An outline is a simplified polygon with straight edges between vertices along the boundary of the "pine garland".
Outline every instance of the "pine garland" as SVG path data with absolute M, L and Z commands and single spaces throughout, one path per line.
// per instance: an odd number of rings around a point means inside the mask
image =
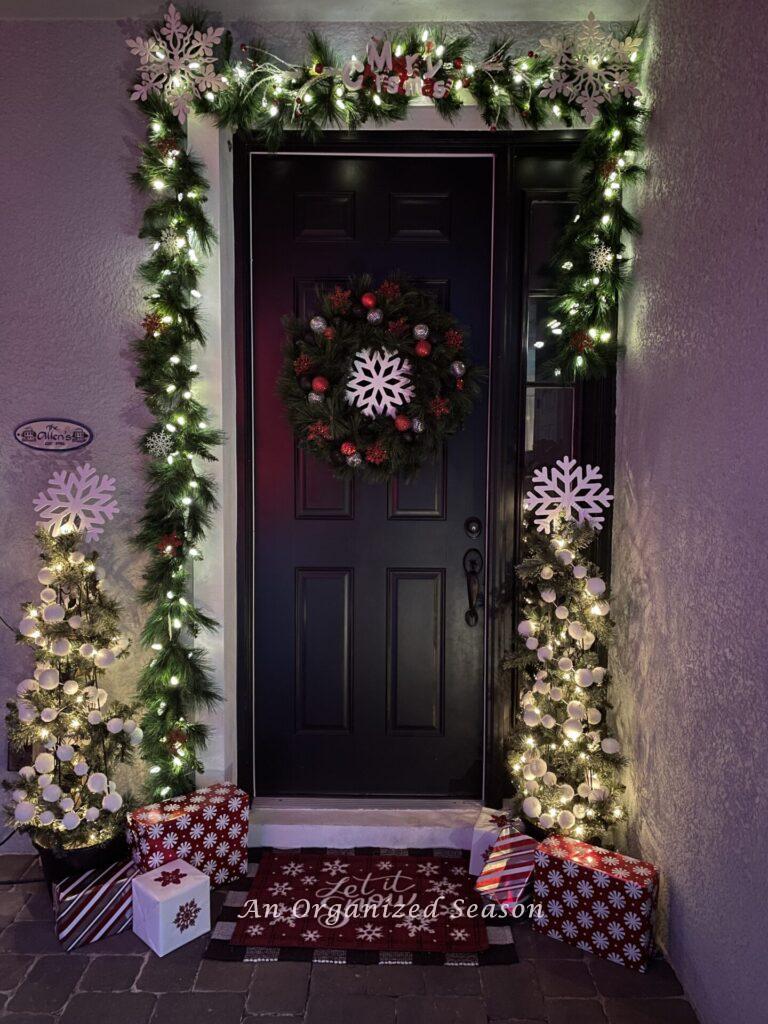
M 208 188 L 197 161 L 188 155 L 184 130 L 163 97 L 153 95 L 140 105 L 147 118 L 147 138 L 134 182 L 150 198 L 139 235 L 151 242 L 151 252 L 139 269 L 149 288 L 143 336 L 136 343 L 139 366 L 137 384 L 155 421 L 142 438 L 143 449 L 150 457 L 147 467 L 147 496 L 136 544 L 150 555 L 140 596 L 150 610 L 140 639 L 153 653 L 139 680 L 139 696 L 144 707 L 142 753 L 149 766 L 149 795 L 155 799 L 194 790 L 195 772 L 203 769 L 200 754 L 206 743 L 206 728 L 193 720 L 201 710 L 215 707 L 220 697 L 214 686 L 203 649 L 195 643 L 200 630 L 213 630 L 217 624 L 194 604 L 191 591 L 192 564 L 201 557 L 198 549 L 217 506 L 214 485 L 200 466 L 213 458 L 222 434 L 211 426 L 209 414 L 199 398 L 199 372 L 194 360 L 195 349 L 204 343 L 199 307 L 200 256 L 207 253 L 215 235 L 203 208 Z
M 318 312 L 309 322 L 287 317 L 284 322 L 288 339 L 278 389 L 299 443 L 331 466 L 338 477 L 358 475 L 372 481 L 386 480 L 397 473 L 410 477 L 424 462 L 440 453 L 444 440 L 463 426 L 478 392 L 479 370 L 470 364 L 464 349 L 466 334 L 454 317 L 439 307 L 433 296 L 416 288 L 394 274 L 375 288 L 370 275 L 350 279 L 347 285 L 318 295 Z M 412 399 L 398 408 L 396 416 L 367 416 L 346 399 L 346 385 L 357 353 L 362 350 L 395 352 L 410 364 L 409 380 L 414 392 Z M 414 335 L 417 325 L 429 331 L 421 340 Z M 321 382 L 321 391 L 314 390 L 317 381 Z

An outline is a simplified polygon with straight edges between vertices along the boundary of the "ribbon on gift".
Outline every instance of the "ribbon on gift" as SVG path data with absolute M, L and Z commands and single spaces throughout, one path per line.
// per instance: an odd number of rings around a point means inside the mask
M 536 840 L 508 826 L 502 829 L 475 884 L 475 888 L 480 894 L 488 897 L 505 909 L 511 909 L 518 903 L 528 883 L 534 867 L 534 855 L 540 844 Z

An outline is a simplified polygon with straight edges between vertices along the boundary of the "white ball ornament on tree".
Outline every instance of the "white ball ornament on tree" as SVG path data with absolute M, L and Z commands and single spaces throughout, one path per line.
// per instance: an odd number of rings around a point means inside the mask
M 586 630 L 583 624 L 578 621 L 573 621 L 568 624 L 567 631 L 569 636 L 573 639 L 579 641 L 584 637 Z
M 567 703 L 567 711 L 569 718 L 581 720 L 586 716 L 586 710 L 585 705 L 580 701 L 574 700 Z
M 564 810 L 559 812 L 557 819 L 558 826 L 562 829 L 567 831 L 575 825 L 576 819 L 572 812 L 568 810 Z
M 531 728 L 538 726 L 540 723 L 540 712 L 534 708 L 527 708 L 523 714 L 523 720 L 528 727 Z
M 557 781 L 557 777 L 555 773 L 549 770 L 542 776 L 541 780 L 542 784 L 548 787 L 552 787 L 556 785 Z
M 557 702 L 561 701 L 563 698 L 563 691 L 561 687 L 557 686 L 552 686 L 550 689 L 550 697 L 552 701 Z
M 143 738 L 143 730 L 138 726 L 130 735 L 130 745 L 134 746 L 138 746 L 142 742 Z
M 75 630 L 80 628 L 82 624 L 83 620 L 82 615 L 72 615 L 67 619 L 67 623 L 71 629 Z
M 56 720 L 60 711 L 56 708 L 50 707 L 45 707 L 40 713 L 41 720 L 46 723 L 50 723 Z
M 585 588 L 589 594 L 595 597 L 601 596 L 606 591 L 606 585 L 603 579 L 599 577 L 590 577 L 586 583 Z
M 577 787 L 577 792 L 580 797 L 587 799 L 591 791 L 591 787 L 588 783 L 584 782 Z
M 113 651 L 106 649 L 102 649 L 97 651 L 94 657 L 94 664 L 99 668 L 106 668 L 114 662 L 116 657 Z
M 81 551 L 76 549 L 71 552 L 69 556 L 69 560 L 70 564 L 75 565 L 81 565 L 85 560 L 85 554 Z
M 541 815 L 542 807 L 541 802 L 536 798 L 531 796 L 526 798 L 523 802 L 522 807 L 523 813 L 530 818 L 537 818 Z
M 122 718 L 116 717 L 108 719 L 107 725 L 107 729 L 111 734 L 115 735 L 123 731 L 124 722 Z
M 555 615 L 557 619 L 563 621 L 568 618 L 569 614 L 569 608 L 564 605 L 560 605 L 555 608 Z
M 572 801 L 575 795 L 575 789 L 569 784 L 565 783 L 560 786 L 559 791 L 559 798 L 567 802 Z
M 135 731 L 137 727 L 137 723 L 131 719 L 126 719 L 123 724 L 123 730 L 127 735 L 131 735 Z
M 92 657 L 96 650 L 93 644 L 89 642 L 81 644 L 79 648 L 79 653 L 84 657 Z
M 596 637 L 595 634 L 588 630 L 584 634 L 582 641 L 582 645 L 585 650 L 589 650 L 593 646 L 596 641 Z
M 541 724 L 544 728 L 548 729 L 552 729 L 556 724 L 556 719 L 550 714 L 544 714 L 541 719 Z
M 38 683 L 41 688 L 47 691 L 52 691 L 58 687 L 60 680 L 60 676 L 58 670 L 54 668 L 48 668 L 40 671 L 38 678 Z
M 553 655 L 552 648 L 548 645 L 544 645 L 539 647 L 537 651 L 537 656 L 540 661 L 547 661 L 551 659 Z
M 17 711 L 20 722 L 26 724 L 30 724 L 36 720 L 37 716 L 37 711 L 32 705 L 25 701 L 17 701 Z
M 55 819 L 55 814 L 50 810 L 46 810 L 41 813 L 39 817 L 39 821 L 42 826 L 47 826 L 51 824 Z
M 39 583 L 44 586 L 47 586 L 55 580 L 56 576 L 54 572 L 49 568 L 45 567 L 38 572 L 37 578 Z
M 99 724 L 103 721 L 103 717 L 98 710 L 91 710 L 87 716 L 87 720 L 89 724 L 94 726 Z
M 65 695 L 69 696 L 73 696 L 78 693 L 79 688 L 79 684 L 74 680 L 69 679 L 63 684 L 62 689 Z
M 534 777 L 539 778 L 543 777 L 547 771 L 547 764 L 545 760 L 541 758 L 533 758 L 529 763 L 529 767 L 530 767 Z
M 28 638 L 34 636 L 39 630 L 39 624 L 36 618 L 29 616 L 27 616 L 20 621 L 18 628 L 19 633 L 23 636 Z
M 23 697 L 28 693 L 36 692 L 40 688 L 36 679 L 25 679 L 18 684 L 16 690 L 17 696 Z
M 99 817 L 101 813 L 99 807 L 89 807 L 85 813 L 85 819 L 90 822 L 96 821 Z
M 527 650 L 537 650 L 539 643 L 538 638 L 534 636 L 526 638 L 525 643 Z
M 574 741 L 581 737 L 583 730 L 581 720 L 570 718 L 563 723 L 563 732 L 569 740 Z
M 540 592 L 542 600 L 546 603 L 550 604 L 555 602 L 557 598 L 557 595 L 555 590 L 551 588 L 547 588 Z
M 31 821 L 34 817 L 36 812 L 36 808 L 34 804 L 28 801 L 19 801 L 14 808 L 14 819 L 18 822 L 22 823 Z
M 574 815 L 578 819 L 582 819 L 586 816 L 587 808 L 584 804 L 577 803 L 573 805 L 572 811 Z
M 56 601 L 57 597 L 57 592 L 53 588 L 45 587 L 40 594 L 40 600 L 46 604 L 50 604 Z
M 60 605 L 56 603 L 46 606 L 42 613 L 43 620 L 47 623 L 55 623 L 63 621 L 65 616 L 65 609 Z
M 73 759 L 75 751 L 73 747 L 69 744 L 60 744 L 56 750 L 56 757 L 63 762 L 69 762 Z
M 533 779 L 524 781 L 524 789 L 527 795 L 535 795 L 538 791 L 540 787 L 539 782 L 535 779 Z
M 554 574 L 554 571 L 550 565 L 546 565 L 542 567 L 540 574 L 541 578 L 545 580 L 549 580 L 553 578 Z
M 59 638 L 54 640 L 51 646 L 51 650 L 53 654 L 59 657 L 65 657 L 71 652 L 71 644 L 66 638 Z
M 538 823 L 542 829 L 548 830 L 552 828 L 555 822 L 554 818 L 550 813 L 547 813 L 540 815 Z
M 73 770 L 76 776 L 82 777 L 88 774 L 89 768 L 88 764 L 85 760 L 81 760 L 74 763 Z
M 47 774 L 53 771 L 55 768 L 56 763 L 53 755 L 44 751 L 36 757 L 34 764 L 35 770 L 40 774 Z
M 531 620 L 522 620 L 518 625 L 517 630 L 520 636 L 525 637 L 529 637 L 535 634 L 536 628 L 536 624 Z
M 566 549 L 558 551 L 556 557 L 565 565 L 570 565 L 573 561 L 573 553 Z
M 108 782 L 106 775 L 100 772 L 94 772 L 88 779 L 86 784 L 89 791 L 95 794 L 107 792 Z
M 103 809 L 111 813 L 115 813 L 121 808 L 123 801 L 122 796 L 116 792 L 112 792 L 103 797 L 101 804 Z
M 598 725 L 602 718 L 602 715 L 599 709 L 595 708 L 587 708 L 587 720 L 590 725 Z
M 604 681 L 605 674 L 606 670 L 604 667 L 596 666 L 592 671 L 593 678 L 595 683 L 600 684 Z
M 587 575 L 587 568 L 583 565 L 579 564 L 575 564 L 572 568 L 572 573 L 575 579 L 584 579 Z
M 592 670 L 585 668 L 580 668 L 575 673 L 574 678 L 577 686 L 584 689 L 588 688 L 594 683 L 594 676 Z
M 547 694 L 550 689 L 550 684 L 545 680 L 538 679 L 534 681 L 533 688 L 533 692 L 540 694 Z
M 19 771 L 19 776 L 27 781 L 31 781 L 35 779 L 37 773 L 36 772 L 34 766 L 30 765 L 27 765 L 22 767 Z
M 558 669 L 563 672 L 570 672 L 573 668 L 573 663 L 570 657 L 565 656 L 558 659 Z
M 68 810 L 62 817 L 61 822 L 64 829 L 71 831 L 75 829 L 80 825 L 81 821 L 80 815 L 73 810 Z
M 616 739 L 611 737 L 607 737 L 601 740 L 601 748 L 604 753 L 611 755 L 618 754 L 620 750 L 620 742 Z
M 38 786 L 41 791 L 47 786 L 53 782 L 53 776 L 49 774 L 43 774 L 38 777 L 37 782 Z
M 70 796 L 65 796 L 59 801 L 59 805 L 62 810 L 66 812 L 71 811 L 74 807 L 74 801 Z
M 41 794 L 43 799 L 47 802 L 53 803 L 59 800 L 62 795 L 62 791 L 59 785 L 51 783 L 43 789 Z

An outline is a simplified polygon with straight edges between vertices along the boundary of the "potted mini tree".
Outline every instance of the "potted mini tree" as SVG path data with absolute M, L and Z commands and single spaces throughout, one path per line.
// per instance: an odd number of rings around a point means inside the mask
M 37 533 L 43 563 L 37 578 L 42 587 L 38 601 L 26 603 L 16 638 L 34 651 L 35 665 L 32 674 L 17 685 L 17 700 L 9 702 L 6 720 L 11 747 L 30 756 L 15 781 L 4 783 L 13 798 L 7 809 L 9 825 L 19 832 L 29 834 L 39 854 L 48 885 L 60 878 L 111 863 L 126 853 L 124 829 L 128 800 L 118 791 L 114 775 L 118 766 L 130 761 L 143 735 L 133 718 L 134 706 L 111 701 L 102 683 L 107 668 L 127 653 L 128 643 L 119 633 L 119 607 L 103 590 L 95 552 L 86 548 L 85 533 L 64 522 L 52 532 L 40 527 Z

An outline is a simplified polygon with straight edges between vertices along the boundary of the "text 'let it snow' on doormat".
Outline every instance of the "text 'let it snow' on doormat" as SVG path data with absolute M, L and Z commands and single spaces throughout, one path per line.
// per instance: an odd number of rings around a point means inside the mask
M 204 956 L 208 959 L 255 962 L 296 961 L 348 964 L 492 965 L 518 962 L 509 921 L 502 912 L 485 905 L 475 892 L 464 850 L 399 850 L 372 848 L 333 850 L 312 848 L 300 850 L 249 850 L 249 875 L 231 884 Z

